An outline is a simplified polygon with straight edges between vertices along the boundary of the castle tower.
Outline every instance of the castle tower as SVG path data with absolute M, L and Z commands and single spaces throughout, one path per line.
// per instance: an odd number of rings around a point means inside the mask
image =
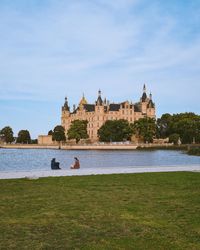
M 152 93 L 150 93 L 149 97 L 149 101 L 147 105 L 147 116 L 153 118 L 155 118 L 155 105 L 152 99 Z
M 146 115 L 147 111 L 148 97 L 147 99 L 146 89 L 146 85 L 144 84 L 143 88 L 143 92 L 142 96 L 140 100 L 141 100 L 141 108 L 142 114 Z
M 102 98 L 101 97 L 101 90 L 99 90 L 98 93 L 98 97 L 96 103 L 96 105 L 101 106 L 102 106 L 103 102 Z
M 144 102 L 147 100 L 146 87 L 146 85 L 144 83 L 143 90 L 143 94 L 141 98 L 141 101 Z
M 70 108 L 68 104 L 68 100 L 66 96 L 65 99 L 65 101 L 63 107 L 62 105 L 62 110 L 61 123 L 62 125 L 65 129 L 67 131 L 69 126 L 68 121 L 69 121 L 70 113 Z
M 65 98 L 65 101 L 63 106 L 62 109 L 64 111 L 65 111 L 69 112 L 70 110 L 70 108 L 68 104 L 68 100 L 66 96 Z
M 103 125 L 104 121 L 104 108 L 103 101 L 101 95 L 101 90 L 98 91 L 98 96 L 95 107 L 95 116 L 94 131 L 94 136 L 95 134 L 97 138 L 97 132 L 99 128 Z

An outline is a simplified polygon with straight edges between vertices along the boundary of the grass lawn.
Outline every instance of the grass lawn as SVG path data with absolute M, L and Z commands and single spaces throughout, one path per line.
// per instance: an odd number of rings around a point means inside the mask
M 0 249 L 30 249 L 143 249 L 181 249 L 200 249 L 200 173 L 181 172 L 183 173 L 155 173 L 139 174 L 107 175 L 75 177 L 42 178 L 37 180 L 22 179 L 18 180 L 0 180 Z

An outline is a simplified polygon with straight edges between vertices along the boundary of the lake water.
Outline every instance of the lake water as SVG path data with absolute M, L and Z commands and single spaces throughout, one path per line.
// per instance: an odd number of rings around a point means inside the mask
M 0 149 L 0 171 L 21 171 L 44 170 L 50 170 L 50 163 L 52 158 L 56 158 L 56 160 L 60 162 L 61 169 L 68 169 L 73 162 L 74 155 L 80 159 L 81 168 L 98 168 L 123 167 L 144 167 L 169 166 L 200 165 L 200 157 L 196 156 L 190 156 L 186 154 L 181 151 L 167 150 L 137 151 L 138 150 L 126 151 L 100 151 L 70 150 L 61 150 L 39 149 Z

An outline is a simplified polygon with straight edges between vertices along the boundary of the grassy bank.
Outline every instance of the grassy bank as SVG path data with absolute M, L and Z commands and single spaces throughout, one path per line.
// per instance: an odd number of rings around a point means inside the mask
M 200 156 L 200 147 L 192 147 L 194 148 L 190 148 L 188 151 L 188 154 L 191 155 Z
M 0 249 L 124 249 L 200 249 L 200 173 L 152 173 L 150 174 L 116 175 L 73 177 L 45 178 L 36 180 L 23 179 L 19 180 L 0 180 Z
M 187 145 L 179 145 L 181 146 L 175 145 L 169 145 L 171 146 L 163 144 L 164 145 L 160 146 L 154 145 L 150 147 L 139 146 L 138 145 L 137 150 L 142 150 L 146 151 L 146 150 L 150 151 L 155 150 L 183 150 L 183 151 L 187 150 Z

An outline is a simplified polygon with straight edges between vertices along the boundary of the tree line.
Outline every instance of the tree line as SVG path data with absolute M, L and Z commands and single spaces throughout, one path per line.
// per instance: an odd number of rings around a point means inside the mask
M 116 142 L 130 140 L 134 136 L 141 141 L 148 143 L 152 143 L 154 139 L 160 139 L 169 138 L 169 142 L 176 144 L 180 142 L 184 144 L 196 143 L 200 143 L 200 116 L 194 113 L 186 113 L 174 114 L 172 115 L 167 113 L 162 115 L 161 117 L 156 120 L 148 117 L 139 119 L 139 120 L 133 123 L 130 123 L 126 120 L 110 120 L 106 121 L 104 125 L 98 130 L 99 141 L 106 142 Z M 83 120 L 76 120 L 72 122 L 72 123 L 70 128 L 67 133 L 67 139 L 75 139 L 78 143 L 81 139 L 85 139 L 89 138 L 87 131 L 87 121 Z M 66 139 L 64 128 L 61 126 L 56 126 L 53 131 L 49 131 L 49 134 L 52 134 L 53 140 L 60 141 L 65 141 Z
M 32 140 L 30 134 L 28 130 L 20 130 L 18 133 L 18 135 L 15 139 L 14 134 L 12 128 L 10 126 L 6 126 L 0 130 L 0 137 L 1 141 L 5 142 L 6 143 L 10 143 L 10 144 L 14 142 L 18 143 L 27 144 L 33 143 L 37 143 L 37 140 Z
M 130 123 L 126 120 L 110 120 L 106 121 L 98 131 L 99 141 L 106 142 L 117 142 L 130 140 L 133 136 L 141 141 L 151 143 L 154 138 L 160 139 L 169 138 L 169 142 L 173 142 L 174 144 L 178 144 L 180 142 L 184 144 L 200 143 L 200 115 L 193 113 L 187 113 L 173 114 L 173 115 L 166 113 L 156 120 L 148 117 L 139 119 L 139 120 L 133 123 Z M 7 143 L 11 143 L 15 141 L 17 143 L 33 143 L 37 141 L 31 140 L 31 136 L 28 130 L 20 130 L 18 134 L 17 138 L 14 138 L 12 128 L 8 126 L 0 130 L 0 139 Z M 75 139 L 77 143 L 82 139 L 88 139 L 89 137 L 87 133 L 87 120 L 76 120 L 71 123 L 71 125 L 67 133 L 67 140 Z M 66 137 L 64 128 L 60 125 L 57 125 L 54 129 L 49 131 L 48 134 L 52 135 L 52 139 L 55 141 L 62 142 L 66 141 Z

